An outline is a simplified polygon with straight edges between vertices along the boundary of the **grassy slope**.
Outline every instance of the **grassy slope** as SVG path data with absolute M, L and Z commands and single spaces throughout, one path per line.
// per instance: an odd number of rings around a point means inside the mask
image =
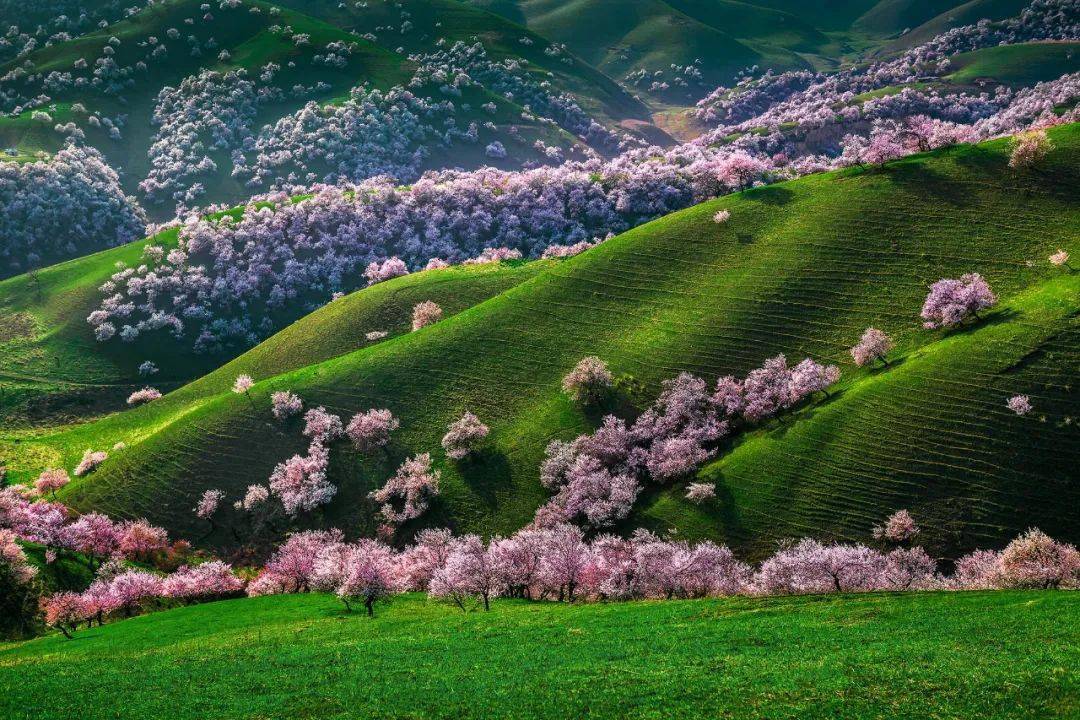
M 1017 45 L 997 46 L 959 55 L 953 59 L 954 72 L 948 78 L 954 82 L 969 83 L 986 78 L 1013 85 L 1026 86 L 1059 78 L 1063 75 L 1080 71 L 1080 43 L 1027 43 Z
M 46 420 L 53 424 L 119 409 L 129 392 L 148 383 L 166 392 L 218 368 L 229 356 L 194 354 L 186 343 L 159 342 L 156 338 L 142 339 L 133 344 L 95 342 L 85 319 L 101 300 L 98 288 L 115 270 L 115 262 L 137 265 L 147 241 L 141 241 L 50 267 L 32 275 L 23 275 L 0 282 L 0 411 L 7 417 L 6 427 Z M 448 314 L 456 312 L 503 291 L 540 270 L 538 266 L 511 267 L 459 268 L 436 273 L 416 274 L 340 300 L 308 317 L 301 330 L 287 329 L 245 359 L 242 370 L 261 377 L 332 357 L 368 344 L 362 334 L 377 328 L 397 333 L 407 329 L 412 305 L 427 298 L 440 303 Z M 150 378 L 140 377 L 136 369 L 144 360 L 152 360 L 161 370 Z M 175 244 L 175 229 L 158 235 L 153 242 L 169 247 Z M 292 345 L 288 353 L 277 353 L 282 341 Z M 316 345 L 318 354 L 304 351 L 305 345 Z
M 576 411 L 559 391 L 559 379 L 584 354 L 600 354 L 620 374 L 634 376 L 622 404 L 643 407 L 662 380 L 686 369 L 709 377 L 746 371 L 777 352 L 842 362 L 845 374 L 839 395 L 747 436 L 704 473 L 719 482 L 718 504 L 699 509 L 681 500 L 681 488 L 647 491 L 630 523 L 725 539 L 751 554 L 762 555 L 778 537 L 807 533 L 862 539 L 883 514 L 904 505 L 926 520 L 925 543 L 940 555 L 997 543 L 1030 524 L 1077 541 L 1075 468 L 1078 461 L 1076 375 L 1080 344 L 1077 320 L 1080 275 L 1051 271 L 1044 258 L 1059 246 L 1074 251 L 1080 216 L 1075 189 L 1080 168 L 1080 126 L 1052 130 L 1057 149 L 1038 172 L 1019 174 L 1007 170 L 1005 141 L 906 159 L 884 169 L 819 175 L 714 201 L 631 231 L 435 326 L 270 379 L 258 372 L 251 400 L 228 393 L 234 373 L 228 368 L 149 406 L 71 430 L 11 436 L 4 450 L 16 478 L 47 462 L 73 465 L 83 449 L 125 441 L 130 447 L 66 492 L 68 502 L 121 515 L 147 515 L 181 534 L 194 534 L 193 501 L 207 487 L 222 487 L 235 496 L 249 483 L 265 480 L 275 463 L 304 446 L 297 421 L 281 426 L 269 419 L 268 393 L 286 387 L 343 415 L 371 407 L 390 407 L 403 421 L 388 452 L 362 464 L 346 446 L 334 447 L 330 476 L 341 489 L 324 520 L 357 531 L 372 530 L 374 509 L 365 498 L 407 454 L 432 450 L 443 471 L 443 495 L 425 520 L 483 532 L 510 532 L 524 524 L 547 495 L 536 479 L 543 448 L 552 437 L 571 437 L 597 420 Z M 929 281 L 974 270 L 987 276 L 1004 301 L 985 323 L 949 334 L 920 330 L 917 315 Z M 456 465 L 445 463 L 437 446 L 445 425 L 467 409 L 477 412 L 494 430 L 480 459 Z M 886 372 L 856 371 L 845 351 L 870 324 L 897 337 L 899 362 Z M 1005 411 L 1004 400 L 1017 392 L 1030 393 L 1038 411 L 1024 420 Z M 719 227 L 710 219 L 720 206 L 732 210 L 732 221 Z
M 120 707 L 126 718 L 282 717 L 351 718 L 837 718 L 924 717 L 958 718 L 1075 717 L 1080 708 L 1076 673 L 1080 603 L 1073 592 L 1001 592 L 752 599 L 575 605 L 496 601 L 491 612 L 466 614 L 410 595 L 378 608 L 374 618 L 345 614 L 336 599 L 323 595 L 282 596 L 220 602 L 157 613 L 81 632 L 70 642 L 58 635 L 0 647 L 0 714 L 11 719 L 112 718 Z
M 855 21 L 855 26 L 867 32 L 881 36 L 895 35 L 911 28 L 917 27 L 939 16 L 944 8 L 941 0 L 882 0 Z

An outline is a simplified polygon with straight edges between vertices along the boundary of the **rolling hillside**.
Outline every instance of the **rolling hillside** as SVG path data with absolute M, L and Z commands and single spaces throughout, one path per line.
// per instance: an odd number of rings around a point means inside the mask
M 497 600 L 490 613 L 467 614 L 408 595 L 378 607 L 374 618 L 345 613 L 334 597 L 323 595 L 290 595 L 218 602 L 161 612 L 78 632 L 70 642 L 58 635 L 0 647 L 0 714 L 12 720 L 111 719 L 120 707 L 129 718 L 281 717 L 550 718 L 701 717 L 703 707 L 719 717 L 879 718 L 900 713 L 914 717 L 1070 718 L 1080 710 L 1075 672 L 1080 606 L 1073 592 L 998 592 L 994 593 L 935 593 L 574 605 Z
M 552 41 L 563 43 L 575 54 L 616 78 L 641 69 L 650 76 L 659 71 L 658 80 L 670 81 L 675 77 L 670 65 L 685 66 L 700 61 L 704 89 L 731 82 L 736 73 L 755 64 L 779 71 L 809 67 L 797 52 L 821 52 L 830 41 L 811 24 L 783 12 L 742 3 L 652 0 L 630 4 L 601 0 L 577 0 L 571 3 L 546 0 L 501 1 L 476 3 L 524 25 Z M 655 95 L 688 105 L 686 91 L 675 88 Z M 642 93 L 648 91 L 648 83 L 635 88 Z
M 880 169 L 846 170 L 728 196 L 637 228 L 569 261 L 545 263 L 494 283 L 459 308 L 502 286 L 503 292 L 426 329 L 357 349 L 336 340 L 369 330 L 370 315 L 339 315 L 334 304 L 211 374 L 150 405 L 77 427 L 7 432 L 0 442 L 14 479 L 26 478 L 45 465 L 73 466 L 84 450 L 127 443 L 96 472 L 65 489 L 65 502 L 123 517 L 145 515 L 183 537 L 197 534 L 191 508 L 205 488 L 223 488 L 234 498 L 249 484 L 264 481 L 275 464 L 305 446 L 298 423 L 275 424 L 269 415 L 269 392 L 285 388 L 344 416 L 371 407 L 389 407 L 403 422 L 386 454 L 362 463 L 344 442 L 331 451 L 330 478 L 341 490 L 320 521 L 366 533 L 375 529 L 374 507 L 366 497 L 408 455 L 432 450 L 443 472 L 442 495 L 423 522 L 485 533 L 509 533 L 525 524 L 547 496 L 536 476 L 548 440 L 572 437 L 598 420 L 575 409 L 559 390 L 560 379 L 583 355 L 598 354 L 620 375 L 622 412 L 648 405 L 662 381 L 685 369 L 704 376 L 741 375 L 776 353 L 841 363 L 845 375 L 833 397 L 737 439 L 703 474 L 718 483 L 718 503 L 697 508 L 683 500 L 681 487 L 647 490 L 627 523 L 722 539 L 751 556 L 761 556 L 787 535 L 865 538 L 872 524 L 901 506 L 922 519 L 924 544 L 938 556 L 999 544 L 1030 525 L 1075 542 L 1077 437 L 1080 276 L 1050 267 L 1044 258 L 1060 246 L 1075 252 L 1080 216 L 1075 187 L 1080 166 L 1080 127 L 1067 126 L 1050 133 L 1057 148 L 1035 172 L 1009 171 L 1005 140 L 908 158 Z M 1002 302 L 983 322 L 948 333 L 921 330 L 917 314 L 929 282 L 973 270 L 985 274 Z M 493 427 L 483 454 L 473 462 L 445 462 L 437 444 L 446 426 L 468 408 Z M 881 371 L 856 370 L 846 352 L 869 324 L 883 328 L 899 342 L 891 368 Z M 426 284 L 425 274 L 391 281 L 355 296 L 356 308 L 366 307 L 365 295 Z M 1025 419 L 1006 411 L 1006 398 L 1029 393 L 1037 410 Z M 249 398 L 228 392 L 239 372 L 252 372 L 258 382 Z M 304 327 L 334 319 L 349 335 Z M 731 210 L 731 221 L 717 226 L 711 218 L 720 207 Z M 223 531 L 209 542 L 226 547 L 233 542 Z

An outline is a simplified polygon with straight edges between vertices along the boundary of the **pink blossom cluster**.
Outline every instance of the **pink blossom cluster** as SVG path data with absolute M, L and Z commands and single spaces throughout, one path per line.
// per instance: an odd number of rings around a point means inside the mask
M 24 163 L 0 161 L 0 226 L 4 240 L 0 245 L 0 278 L 34 269 L 43 265 L 132 241 L 143 236 L 147 221 L 142 210 L 134 199 L 124 194 L 117 174 L 95 149 L 70 145 L 57 152 L 50 159 Z
M 468 265 L 474 265 L 494 263 L 522 259 L 522 251 L 506 247 L 498 247 L 496 248 L 486 248 L 476 257 L 465 260 L 463 264 Z
M 728 190 L 738 189 L 770 176 L 772 165 L 740 151 L 683 146 L 658 156 L 640 150 L 609 161 L 594 160 L 517 172 L 492 169 L 430 172 L 406 189 L 385 178 L 374 178 L 354 187 L 314 186 L 307 198 L 295 203 L 282 193 L 253 199 L 240 219 L 190 216 L 179 229 L 179 247 L 136 268 L 120 269 L 103 287 L 104 301 L 87 319 L 101 341 L 116 335 L 130 340 L 145 332 L 167 329 L 175 335 L 192 337 L 197 350 L 214 351 L 232 343 L 250 344 L 277 328 L 269 315 L 297 315 L 310 310 L 342 288 L 358 282 L 362 269 L 392 256 L 418 268 L 434 256 L 460 262 L 487 248 L 505 248 L 538 257 L 549 244 L 573 245 L 626 228 Z
M 108 455 L 106 451 L 95 451 L 87 449 L 78 464 L 72 472 L 77 477 L 81 477 L 88 474 L 93 471 L 102 463 L 107 459 Z
M 385 91 L 357 85 L 345 101 L 331 105 L 310 102 L 292 114 L 284 116 L 266 128 L 242 151 L 234 153 L 234 176 L 245 180 L 248 188 L 271 187 L 288 189 L 317 182 L 354 182 L 376 176 L 392 177 L 404 181 L 415 180 L 422 163 L 431 153 L 431 146 L 450 146 L 456 142 L 477 143 L 477 125 L 459 129 L 455 122 L 455 105 L 449 100 L 431 100 L 415 95 L 404 87 L 395 87 Z
M 896 543 L 905 542 L 910 540 L 919 533 L 919 529 L 910 513 L 905 508 L 891 515 L 882 526 L 875 526 L 872 531 L 874 539 L 885 540 Z
M 369 453 L 381 447 L 385 447 L 390 442 L 390 434 L 400 426 L 399 420 L 387 409 L 373 409 L 355 414 L 345 428 L 345 432 L 357 450 L 363 453 Z
M 405 263 L 396 257 L 392 257 L 380 262 L 374 261 L 368 265 L 363 275 L 367 280 L 369 284 L 373 284 L 410 273 Z
M 582 241 L 569 245 L 553 244 L 545 248 L 541 255 L 542 259 L 563 258 L 572 257 L 582 253 L 603 241 L 598 239 L 591 242 L 587 241 Z
M 412 314 L 412 330 L 416 331 L 439 321 L 443 315 L 443 311 L 441 306 L 431 301 L 422 301 L 414 306 Z
M 195 508 L 196 517 L 203 519 L 210 519 L 216 514 L 225 495 L 224 491 L 217 489 L 209 489 L 204 492 Z
M 859 341 L 850 351 L 853 360 L 857 366 L 864 367 L 878 360 L 887 365 L 886 355 L 894 348 L 894 342 L 887 334 L 880 330 L 870 327 L 864 332 Z
M 275 467 L 269 478 L 269 490 L 279 499 L 287 515 L 294 516 L 330 502 L 337 491 L 337 487 L 328 481 L 326 474 L 329 462 L 329 449 L 319 440 L 315 439 L 310 444 L 306 455 L 294 455 Z
M 150 387 L 145 387 L 130 394 L 126 401 L 129 406 L 134 406 L 144 404 L 158 399 L 162 396 L 161 392 L 154 388 Z
M 1016 136 L 1009 160 L 1009 166 L 1015 169 L 1033 167 L 1045 157 L 1053 148 L 1044 129 L 1037 129 L 1024 132 Z
M 379 489 L 369 494 L 372 499 L 382 504 L 380 512 L 387 523 L 397 525 L 419 517 L 427 510 L 430 500 L 439 494 L 440 471 L 432 470 L 430 454 L 424 453 L 405 460 L 393 476 Z
M 1013 412 L 1020 416 L 1024 416 L 1030 414 L 1033 410 L 1033 406 L 1028 395 L 1016 395 L 1009 398 L 1006 403 L 1006 407 Z
M 277 391 L 271 394 L 271 411 L 276 420 L 283 420 L 293 416 L 299 414 L 303 407 L 303 401 L 299 396 L 290 391 Z
M 82 553 L 98 560 L 118 556 L 134 559 L 147 559 L 153 553 L 166 548 L 169 542 L 166 531 L 143 520 L 114 521 L 100 513 L 75 514 L 59 502 L 36 499 L 21 486 L 11 486 L 0 489 L 0 529 L 10 531 L 19 539 L 44 545 L 51 550 L 66 550 Z
M 42 599 L 46 624 L 61 630 L 68 638 L 83 621 L 89 627 L 95 620 L 102 625 L 106 617 L 115 616 L 129 617 L 141 610 L 149 609 L 155 606 L 163 599 L 173 599 L 188 602 L 223 598 L 238 594 L 243 590 L 243 582 L 234 575 L 230 566 L 220 561 L 210 561 L 196 566 L 182 566 L 171 575 L 163 576 L 143 570 L 129 569 L 118 563 L 109 563 L 102 566 L 94 582 L 82 593 L 66 592 L 57 593 Z
M 50 494 L 55 495 L 55 492 L 65 486 L 70 482 L 70 477 L 65 469 L 61 468 L 48 469 L 40 473 L 39 477 L 35 480 L 34 485 L 35 490 L 41 495 Z
M 447 432 L 442 439 L 441 443 L 448 457 L 455 460 L 461 460 L 476 450 L 477 445 L 489 434 L 489 427 L 482 423 L 477 416 L 467 410 L 458 420 L 450 424 Z
M 775 75 L 769 71 L 759 79 L 731 88 L 719 87 L 698 103 L 697 117 L 718 127 L 715 137 L 762 128 L 779 128 L 786 123 L 795 125 L 792 132 L 800 138 L 836 125 L 850 127 L 858 123 L 925 113 L 949 121 L 971 123 L 999 111 L 1009 102 L 1013 91 L 1001 85 L 992 96 L 968 95 L 958 90 L 944 95 L 932 87 L 925 90 L 908 87 L 897 93 L 862 101 L 860 94 L 944 76 L 950 72 L 950 56 L 986 47 L 1036 40 L 1063 40 L 1080 38 L 1080 12 L 1072 0 L 1037 0 L 1017 16 L 997 22 L 984 21 L 950 30 L 897 57 L 828 74 L 797 71 Z
M 967 273 L 958 279 L 947 278 L 939 280 L 933 284 L 921 310 L 921 317 L 925 328 L 930 329 L 958 325 L 970 317 L 978 318 L 978 311 L 992 307 L 998 300 L 986 281 L 977 273 Z
M 627 517 L 641 489 L 640 478 L 647 477 L 656 482 L 667 482 L 690 475 L 715 454 L 715 444 L 729 433 L 736 422 L 756 423 L 794 406 L 815 393 L 824 392 L 840 377 L 836 366 L 824 366 L 808 358 L 789 370 L 783 355 L 766 360 L 762 367 L 751 371 L 742 382 L 730 377 L 720 378 L 712 391 L 704 380 L 687 373 L 664 382 L 658 400 L 631 424 L 612 415 L 606 416 L 595 433 L 582 435 L 570 442 L 554 441 L 548 446 L 540 475 L 541 482 L 557 494 L 536 512 L 536 522 L 544 526 L 580 519 L 592 527 L 606 526 Z M 691 501 L 707 500 L 707 489 L 695 488 Z
M 582 403 L 596 403 L 612 387 L 614 377 L 603 360 L 595 356 L 586 356 L 562 379 L 562 389 L 575 400 Z
M 37 568 L 30 564 L 22 548 L 17 541 L 17 537 L 14 532 L 4 529 L 0 529 L 0 570 L 4 570 L 17 583 L 22 584 L 29 583 L 37 576 Z
M 250 126 L 260 103 L 277 98 L 281 91 L 270 87 L 256 88 L 256 84 L 246 78 L 246 72 L 242 69 L 223 73 L 205 70 L 183 79 L 177 88 L 166 86 L 159 92 L 152 119 L 158 130 L 149 149 L 150 171 L 138 187 L 152 202 L 160 202 L 168 198 L 179 204 L 191 206 L 206 192 L 199 178 L 213 175 L 219 169 L 210 154 L 215 151 L 224 151 L 238 146 L 251 135 Z

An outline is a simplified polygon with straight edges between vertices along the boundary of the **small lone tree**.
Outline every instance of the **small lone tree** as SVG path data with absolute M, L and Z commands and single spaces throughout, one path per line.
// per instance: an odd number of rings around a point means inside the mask
M 888 335 L 879 329 L 869 327 L 864 332 L 860 340 L 850 351 L 853 360 L 857 366 L 863 367 L 875 361 L 881 361 L 883 365 L 888 366 L 886 356 L 894 348 L 894 343 Z
M 470 412 L 466 411 L 463 416 L 448 427 L 448 431 L 442 439 L 441 443 L 448 457 L 457 460 L 463 459 L 475 450 L 476 446 L 489 434 L 489 428 L 480 421 L 478 417 Z
M 415 305 L 413 309 L 412 322 L 412 330 L 416 331 L 439 321 L 443 315 L 443 310 L 439 305 L 431 301 L 424 301 Z
M 968 273 L 958 279 L 948 278 L 939 280 L 932 285 L 923 306 L 921 314 L 926 329 L 956 326 L 971 316 L 978 319 L 978 312 L 996 304 L 997 298 L 983 277 L 977 273 Z
M 1032 168 L 1039 162 L 1054 148 L 1044 129 L 1036 129 L 1019 134 L 1014 139 L 1008 166 L 1014 169 Z
M 563 390 L 579 403 L 590 404 L 597 403 L 611 387 L 613 383 L 613 376 L 604 361 L 595 356 L 586 356 L 562 380 Z
M 1028 395 L 1016 395 L 1009 398 L 1006 403 L 1007 408 L 1020 416 L 1024 416 L 1032 412 L 1033 408 Z

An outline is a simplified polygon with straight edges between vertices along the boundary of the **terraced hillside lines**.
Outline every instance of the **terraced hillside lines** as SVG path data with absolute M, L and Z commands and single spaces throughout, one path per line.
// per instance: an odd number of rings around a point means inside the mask
M 1065 275 L 1021 293 L 991 315 L 986 324 L 951 336 L 913 352 L 898 365 L 859 381 L 794 424 L 751 438 L 701 473 L 719 486 L 737 511 L 723 518 L 726 533 L 765 549 L 779 538 L 823 530 L 844 534 L 837 517 L 869 524 L 886 509 L 908 508 L 924 522 L 920 541 L 942 546 L 993 545 L 1011 529 L 1032 522 L 1031 508 L 1041 508 L 1037 524 L 1048 532 L 1075 532 L 1076 475 L 1068 470 L 1080 461 L 1077 431 L 1070 421 L 1079 406 L 1075 392 L 1076 370 L 1080 365 L 1080 329 L 1076 301 L 1080 294 L 1080 280 Z M 1005 399 L 1020 393 L 1030 394 L 1038 410 L 1033 417 L 1019 418 L 1005 407 Z M 646 512 L 659 524 L 680 514 L 662 500 Z M 955 521 L 959 507 L 969 519 L 963 526 Z M 743 525 L 754 528 L 755 537 L 744 534 Z
M 374 508 L 364 494 L 382 483 L 404 456 L 432 450 L 443 473 L 442 495 L 423 522 L 485 533 L 510 533 L 525 524 L 546 496 L 537 471 L 546 443 L 591 428 L 599 416 L 578 412 L 560 391 L 560 379 L 583 355 L 599 354 L 621 377 L 620 413 L 645 407 L 663 381 L 686 369 L 709 378 L 746 372 L 777 353 L 843 363 L 846 375 L 832 401 L 852 408 L 853 426 L 837 420 L 827 401 L 738 440 L 721 472 L 721 500 L 703 510 L 682 500 L 683 487 L 649 488 L 627 526 L 646 525 L 725 540 L 756 557 L 774 537 L 802 532 L 865 539 L 871 526 L 902 499 L 927 516 L 926 545 L 940 555 L 1003 541 L 1033 523 L 1073 541 L 1080 529 L 1062 515 L 1077 497 L 1075 426 L 1065 419 L 1080 417 L 1075 388 L 1077 277 L 1050 266 L 1044 259 L 1059 246 L 1073 251 L 1080 231 L 1080 126 L 1051 130 L 1056 149 L 1035 172 L 1009 171 L 1006 140 L 909 158 L 880 169 L 849 170 L 748 191 L 680 212 L 623 234 L 578 257 L 548 266 L 532 278 L 431 327 L 268 379 L 261 378 L 250 399 L 227 393 L 225 372 L 203 386 L 211 395 L 189 388 L 142 409 L 70 430 L 23 435 L 8 463 L 17 478 L 29 475 L 47 449 L 72 466 L 86 447 L 130 446 L 64 494 L 78 508 L 98 507 L 121 516 L 146 514 L 180 534 L 202 534 L 189 510 L 203 489 L 219 486 L 235 496 L 250 483 L 265 481 L 275 463 L 304 447 L 298 423 L 279 425 L 270 419 L 268 394 L 284 387 L 343 416 L 372 407 L 389 407 L 403 423 L 388 451 L 362 463 L 345 444 L 333 449 L 330 475 L 340 494 L 317 521 L 358 531 L 372 528 Z M 971 271 L 983 272 L 1003 300 L 1002 308 L 978 327 L 946 334 L 921 330 L 917 315 L 930 281 Z M 479 459 L 448 464 L 438 447 L 446 426 L 468 408 L 493 428 Z M 880 376 L 852 368 L 846 351 L 871 324 L 896 337 L 900 364 Z M 1032 419 L 1004 415 L 1004 401 L 1015 392 L 1030 393 L 1042 407 Z M 730 221 L 718 226 L 711 218 L 720 207 L 731 211 Z M 937 440 L 933 420 L 939 417 L 950 441 Z
M 1080 605 L 1073 592 L 924 593 L 593 604 L 534 603 L 496 599 L 490 612 L 465 613 L 409 595 L 378 606 L 374 618 L 344 613 L 338 600 L 328 595 L 287 595 L 208 603 L 151 614 L 78 632 L 72 641 L 57 635 L 0 646 L 0 714 L 12 720 L 114 717 L 116 706 L 137 717 L 297 717 L 553 718 L 700 717 L 704 707 L 725 718 L 789 717 L 809 719 L 887 717 L 899 709 L 913 717 L 1070 718 L 1080 711 L 1080 693 L 1075 680 Z M 204 691 L 206 677 L 214 678 L 213 693 Z

